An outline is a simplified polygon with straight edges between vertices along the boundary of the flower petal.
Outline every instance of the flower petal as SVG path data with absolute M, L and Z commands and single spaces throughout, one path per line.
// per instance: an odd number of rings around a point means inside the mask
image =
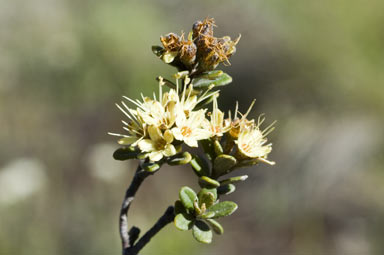
M 155 145 L 153 141 L 149 139 L 145 139 L 141 140 L 138 144 L 139 149 L 145 152 L 149 152 L 155 150 Z
M 212 135 L 212 131 L 208 129 L 197 128 L 193 130 L 193 135 L 194 139 L 198 140 L 202 140 L 210 138 Z
M 163 155 L 161 151 L 154 151 L 150 153 L 149 156 L 150 160 L 153 161 L 158 161 L 162 159 L 163 157 Z
M 138 139 L 138 138 L 134 136 L 129 136 L 131 137 L 124 137 L 118 140 L 118 143 L 121 145 L 129 145 L 135 143 Z
M 167 130 L 165 131 L 163 137 L 164 135 L 164 140 L 169 144 L 173 142 L 174 138 L 173 134 L 172 134 L 171 130 Z
M 177 153 L 175 148 L 172 144 L 168 144 L 163 151 L 163 155 L 167 157 L 169 157 L 175 155 Z
M 177 140 L 182 141 L 184 138 L 182 134 L 181 135 L 181 130 L 179 128 L 175 127 L 176 128 L 172 128 L 172 130 L 171 130 L 174 136 Z
M 198 147 L 198 144 L 196 139 L 194 138 L 184 138 L 184 141 L 188 146 L 193 147 Z
M 152 125 L 148 127 L 148 133 L 152 141 L 156 142 L 155 143 L 159 141 L 159 140 L 163 140 L 163 138 L 161 132 L 159 128 L 153 125 Z

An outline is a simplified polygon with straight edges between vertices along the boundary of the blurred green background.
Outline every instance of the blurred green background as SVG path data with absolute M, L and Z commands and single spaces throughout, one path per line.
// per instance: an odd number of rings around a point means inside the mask
M 180 232 L 170 224 L 143 250 L 141 254 L 184 254 L 333 255 L 353 255 L 384 254 L 384 83 L 384 2 L 379 0 L 361 1 L 332 0 L 316 1 L 294 0 L 183 1 L 157 0 L 125 1 L 77 0 L 0 0 L 0 255 L 25 254 L 34 255 L 57 254 L 120 254 L 120 243 L 117 227 L 118 212 L 125 189 L 131 179 L 136 162 L 117 162 L 112 159 L 112 153 L 118 146 L 115 138 L 107 135 L 108 131 L 121 132 L 120 120 L 123 116 L 114 105 L 124 94 L 134 99 L 142 92 L 148 95 L 157 89 L 156 76 L 169 77 L 176 70 L 165 65 L 152 54 L 150 46 L 159 43 L 159 36 L 171 32 L 189 31 L 193 22 L 208 16 L 217 19 L 216 36 L 242 36 L 237 52 L 231 59 L 232 66 L 223 67 L 234 79 L 233 85 L 223 88 L 219 102 L 223 110 L 234 109 L 235 101 L 239 101 L 241 111 L 245 111 L 253 98 L 257 99 L 252 118 L 266 112 L 267 121 L 277 120 L 276 130 L 269 136 L 274 145 L 270 158 L 278 163 L 274 167 L 262 165 L 240 171 L 251 177 L 228 198 L 238 202 L 240 208 L 233 216 L 222 219 L 225 235 L 214 237 L 213 245 L 202 245 L 193 240 L 190 232 Z M 130 212 L 130 221 L 146 230 L 176 197 L 181 185 L 196 187 L 196 179 L 189 167 L 171 168 L 167 166 L 144 183 Z

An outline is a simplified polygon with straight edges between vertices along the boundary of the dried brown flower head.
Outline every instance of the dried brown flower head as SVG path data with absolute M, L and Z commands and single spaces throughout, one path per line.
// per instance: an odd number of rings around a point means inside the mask
M 240 36 L 235 40 L 233 42 L 229 36 L 225 36 L 221 38 L 214 37 L 213 32 L 213 28 L 216 26 L 213 18 L 207 18 L 202 21 L 196 21 L 192 27 L 192 31 L 189 35 L 187 40 L 184 39 L 184 33 L 180 36 L 173 33 L 170 33 L 165 36 L 161 36 L 160 40 L 164 48 L 164 52 L 162 56 L 163 60 L 167 63 L 172 63 L 172 65 L 179 67 L 180 70 L 185 70 L 203 72 L 213 70 L 221 63 L 228 65 L 230 64 L 229 59 L 236 51 L 236 46 L 239 41 Z
M 181 46 L 180 38 L 177 34 L 171 33 L 170 33 L 165 36 L 161 36 L 160 39 L 161 42 L 166 51 L 170 52 L 175 51 L 179 51 Z

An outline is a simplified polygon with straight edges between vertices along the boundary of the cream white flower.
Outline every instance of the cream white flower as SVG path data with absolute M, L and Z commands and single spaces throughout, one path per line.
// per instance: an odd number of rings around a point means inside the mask
M 272 144 L 266 144 L 267 140 L 266 137 L 269 133 L 273 131 L 274 122 L 263 131 L 260 130 L 260 126 L 265 120 L 261 115 L 258 120 L 257 125 L 252 125 L 252 126 L 241 129 L 238 138 L 235 142 L 236 143 L 241 154 L 249 158 L 253 158 L 268 164 L 274 165 L 275 163 L 266 159 L 268 155 L 272 149 Z
M 119 144 L 124 145 L 128 145 L 135 146 L 144 138 L 146 134 L 145 127 L 145 123 L 143 119 L 139 116 L 138 117 L 137 111 L 130 108 L 123 102 L 121 102 L 123 107 L 117 104 L 115 105 L 129 118 L 128 122 L 122 120 L 123 126 L 124 124 L 123 129 L 127 131 L 127 134 L 109 133 L 108 134 L 115 136 L 123 137 L 118 142 Z
M 194 111 L 190 112 L 188 117 L 184 114 L 180 113 L 177 115 L 176 122 L 176 127 L 172 128 L 172 132 L 174 136 L 177 140 L 183 141 L 191 147 L 197 147 L 198 145 L 197 141 L 207 139 L 212 136 L 211 132 L 205 128 L 203 128 L 203 124 L 206 120 L 205 115 L 206 110 L 200 110 L 198 111 Z
M 229 123 L 230 123 L 230 129 L 229 133 L 233 138 L 237 139 L 240 133 L 241 132 L 245 129 L 247 129 L 251 128 L 254 124 L 254 120 L 249 120 L 246 118 L 250 112 L 255 102 L 255 100 L 253 100 L 250 106 L 245 114 L 241 114 L 238 110 L 238 102 L 236 102 L 236 106 L 233 119 L 231 117 L 231 112 L 229 112 L 229 118 L 225 121 Z M 237 117 L 237 114 L 241 115 L 241 119 Z
M 229 131 L 231 127 L 229 122 L 224 120 L 224 113 L 218 109 L 217 100 L 217 96 L 215 96 L 213 100 L 213 109 L 211 114 L 210 115 L 210 120 L 207 124 L 208 129 L 210 130 L 212 135 L 210 136 L 216 136 L 220 137 L 225 133 Z
M 255 127 L 251 129 L 247 129 L 240 133 L 237 141 L 236 142 L 238 146 L 239 151 L 244 155 L 250 158 L 253 158 L 262 159 L 262 161 L 267 162 L 271 164 L 275 164 L 273 163 L 265 160 L 265 159 L 272 149 L 271 144 L 263 145 L 268 141 L 263 136 L 261 131 L 257 128 Z
M 170 135 L 174 136 L 178 140 L 183 141 L 192 147 L 197 147 L 197 141 L 211 137 L 213 135 L 202 125 L 207 121 L 205 117 L 205 110 L 197 111 L 193 111 L 196 106 L 204 100 L 216 95 L 219 91 L 211 92 L 207 89 L 203 94 L 198 96 L 192 85 L 188 76 L 183 76 L 183 90 L 179 91 L 179 84 L 180 76 L 176 80 L 176 88 L 163 93 L 162 88 L 164 84 L 163 78 L 159 77 L 159 89 L 158 100 L 155 94 L 152 98 L 141 96 L 143 100 L 133 100 L 127 97 L 123 97 L 136 106 L 136 109 L 129 108 L 124 102 L 121 102 L 122 106 L 117 105 L 120 110 L 129 118 L 128 122 L 123 121 L 124 129 L 129 133 L 125 134 L 108 133 L 108 134 L 124 137 L 118 141 L 123 145 L 139 146 L 142 151 L 150 153 L 151 160 L 156 161 L 160 159 L 164 156 L 168 156 L 173 153 L 174 147 L 169 140 Z M 216 109 L 214 118 L 212 123 L 216 125 L 223 117 L 220 111 Z
M 170 128 L 174 124 L 176 117 L 175 109 L 176 103 L 178 99 L 174 96 L 175 92 L 165 93 L 163 96 L 162 87 L 164 83 L 161 77 L 159 77 L 159 102 L 154 94 L 153 99 L 146 97 L 142 96 L 142 103 L 138 100 L 135 101 L 127 97 L 123 97 L 125 98 L 137 106 L 137 113 L 143 120 L 146 125 L 154 125 L 162 128 L 163 129 Z
M 149 159 L 152 161 L 157 161 L 161 160 L 164 156 L 168 157 L 172 156 L 176 154 L 176 149 L 172 143 L 174 139 L 171 131 L 167 129 L 164 133 L 157 127 L 153 125 L 148 126 L 148 133 L 150 139 L 142 139 L 138 144 L 139 149 L 144 152 L 149 152 Z
M 199 95 L 198 94 L 199 92 L 194 90 L 192 86 L 194 85 L 189 82 L 191 81 L 188 76 L 185 76 L 185 74 L 180 73 L 175 77 L 183 77 L 184 79 L 184 87 L 181 93 L 181 95 L 178 99 L 176 106 L 178 112 L 184 112 L 184 114 L 188 117 L 190 112 L 201 102 L 215 95 L 218 95 L 219 91 L 214 91 L 212 92 L 210 91 L 214 86 L 209 87 L 203 94 Z M 176 79 L 176 91 L 179 91 L 179 79 Z

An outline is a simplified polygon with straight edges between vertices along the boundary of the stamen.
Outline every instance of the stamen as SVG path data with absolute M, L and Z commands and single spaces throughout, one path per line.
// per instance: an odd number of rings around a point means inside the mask
M 122 97 L 126 99 L 140 108 L 144 110 L 139 100 L 139 103 L 125 96 Z
M 192 131 L 189 127 L 185 126 L 181 128 L 181 134 L 185 137 L 190 137 L 192 133 Z
M 246 117 L 250 112 L 252 108 L 255 103 L 256 99 L 254 99 L 251 104 L 247 111 L 243 116 L 243 118 L 247 118 Z

